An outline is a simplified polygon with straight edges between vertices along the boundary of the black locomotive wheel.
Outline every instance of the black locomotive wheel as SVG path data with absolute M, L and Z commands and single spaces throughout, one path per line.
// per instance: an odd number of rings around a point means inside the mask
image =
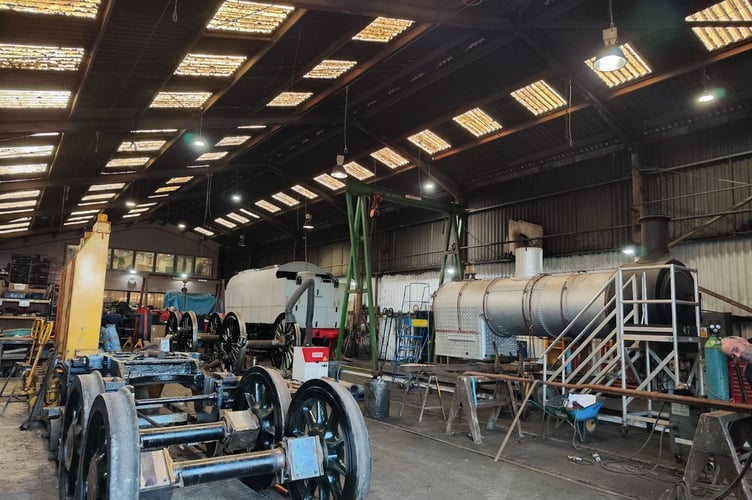
M 245 361 L 246 341 L 247 337 L 245 328 L 245 324 L 236 313 L 230 312 L 225 317 L 222 323 L 220 335 L 220 353 L 222 360 L 222 367 L 227 371 L 233 373 L 239 373 L 244 367 Z
M 176 335 L 178 331 L 179 322 L 178 313 L 174 311 L 170 311 L 167 318 L 165 326 L 165 336 L 172 335 Z
M 276 323 L 274 335 L 276 341 L 283 345 L 271 352 L 271 361 L 274 367 L 283 370 L 288 370 L 292 369 L 294 351 L 294 347 L 301 345 L 301 332 L 299 327 L 296 322 L 291 324 L 287 323 L 283 320 Z
M 314 478 L 292 482 L 287 485 L 293 499 L 314 499 L 325 500 L 365 498 L 369 492 L 371 472 L 371 454 L 367 430 L 360 409 L 350 393 L 339 384 L 322 379 L 313 379 L 304 383 L 293 396 L 288 414 L 285 434 L 289 437 L 316 436 L 320 439 L 324 453 L 324 475 Z
M 220 314 L 215 312 L 210 315 L 208 319 L 208 333 L 212 335 L 219 335 L 221 332 L 222 322 L 222 318 Z
M 140 476 L 139 434 L 136 410 L 133 398 L 125 387 L 113 392 L 100 394 L 95 400 L 90 415 L 81 460 L 81 477 L 77 485 L 76 498 L 91 500 L 135 500 L 139 498 Z
M 105 390 L 104 382 L 99 372 L 73 377 L 67 397 L 63 418 L 58 454 L 58 475 L 59 497 L 62 500 L 74 499 L 76 485 L 79 475 L 79 467 L 80 457 L 87 428 L 89 414 L 96 396 Z
M 198 322 L 196 314 L 192 311 L 186 311 L 181 317 L 177 343 L 178 351 L 181 352 L 195 352 L 198 344 Z
M 254 366 L 247 370 L 243 375 L 239 383 L 237 399 L 234 410 L 250 410 L 257 418 L 259 422 L 260 432 L 254 447 L 251 451 L 269 450 L 283 438 L 287 413 L 291 402 L 291 398 L 287 383 L 276 371 L 266 369 L 259 366 Z M 243 482 L 255 490 L 260 490 L 270 487 L 275 478 L 274 474 L 242 478 Z

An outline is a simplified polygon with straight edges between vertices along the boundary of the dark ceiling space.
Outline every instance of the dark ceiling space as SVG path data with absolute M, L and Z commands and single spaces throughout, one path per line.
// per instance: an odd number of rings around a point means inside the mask
M 313 178 L 332 171 L 338 154 L 372 172 L 364 181 L 382 188 L 464 202 L 474 191 L 537 172 L 548 162 L 563 168 L 579 160 L 611 162 L 614 152 L 640 152 L 646 144 L 659 143 L 691 122 L 694 131 L 749 118 L 752 107 L 750 39 L 744 37 L 715 50 L 706 50 L 687 19 L 713 2 L 660 0 L 612 0 L 613 16 L 621 44 L 628 42 L 653 71 L 610 88 L 584 62 L 603 48 L 602 30 L 610 25 L 607 0 L 413 0 L 393 3 L 364 0 L 285 1 L 278 5 L 294 7 L 268 34 L 228 32 L 207 27 L 224 5 L 221 0 L 102 0 L 94 18 L 37 14 L 14 8 L 19 0 L 0 8 L 0 43 L 84 48 L 84 56 L 76 72 L 0 66 L 0 90 L 70 90 L 70 101 L 61 109 L 0 108 L 0 148 L 53 144 L 49 158 L 15 158 L 0 153 L 0 167 L 28 163 L 47 163 L 44 173 L 0 174 L 0 202 L 18 191 L 41 190 L 33 211 L 0 213 L 0 226 L 30 215 L 28 230 L 0 235 L 12 238 L 86 227 L 86 222 L 67 224 L 73 211 L 102 210 L 114 224 L 186 224 L 188 231 L 202 225 L 220 245 L 235 245 L 240 234 L 259 243 L 298 233 L 304 213 L 311 213 L 320 228 L 343 228 L 346 222 L 343 189 L 330 189 Z M 188 53 L 246 57 L 228 76 L 195 76 L 174 74 Z M 535 116 L 509 94 L 541 79 L 562 96 L 566 104 Z M 387 44 L 352 39 L 379 16 L 414 21 Z M 475 138 L 452 118 L 478 106 L 503 128 Z M 159 92 L 206 91 L 204 102 L 183 109 L 151 106 Z M 324 60 L 356 61 L 355 65 L 334 80 L 303 77 Z M 451 146 L 432 154 L 417 147 L 406 138 L 428 128 Z M 93 184 L 125 183 L 110 197 L 98 205 L 77 206 Z M 312 93 L 304 102 L 292 107 L 268 107 L 274 96 L 287 91 Z M 694 102 L 704 84 L 725 89 L 722 99 L 704 108 Z M 394 170 L 370 155 L 387 146 L 407 162 Z M 242 215 L 242 208 L 260 217 L 242 216 L 231 229 L 215 221 L 230 212 Z M 150 198 L 171 179 L 192 176 L 164 197 Z M 707 22 L 699 27 L 729 26 L 747 34 L 749 22 Z M 226 136 L 250 135 L 244 143 L 231 146 L 214 145 Z M 110 160 L 145 158 L 145 164 L 105 167 Z M 270 6 L 231 0 L 252 15 Z M 142 152 L 136 141 L 161 140 L 158 151 Z M 283 208 L 271 214 L 254 203 L 264 198 Z M 138 216 L 128 217 L 128 199 L 145 206 Z M 227 152 L 222 158 L 205 161 L 196 159 L 204 152 Z M 291 207 L 271 197 L 282 192 L 295 199 Z M 431 178 L 438 187 L 429 194 L 421 184 Z M 202 151 L 193 146 L 198 136 L 208 144 Z M 727 0 L 726 5 L 750 5 L 744 0 Z M 291 189 L 303 186 L 314 200 Z M 399 213 L 409 219 L 410 209 Z

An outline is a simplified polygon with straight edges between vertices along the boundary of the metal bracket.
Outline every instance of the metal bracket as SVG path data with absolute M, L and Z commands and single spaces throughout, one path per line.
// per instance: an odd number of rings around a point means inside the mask
M 282 445 L 286 452 L 285 468 L 282 473 L 283 482 L 305 479 L 322 476 L 324 474 L 323 463 L 324 456 L 322 446 L 320 440 L 316 435 L 296 438 L 283 438 Z

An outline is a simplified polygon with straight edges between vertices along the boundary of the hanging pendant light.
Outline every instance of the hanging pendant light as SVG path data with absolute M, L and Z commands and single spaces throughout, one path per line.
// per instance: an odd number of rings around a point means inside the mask
M 609 7 L 610 23 L 609 27 L 603 30 L 603 39 L 604 45 L 592 66 L 598 71 L 605 72 L 615 71 L 624 67 L 626 63 L 626 59 L 623 52 L 619 46 L 618 41 L 618 33 L 617 28 L 614 23 L 613 17 L 612 2 L 609 0 Z

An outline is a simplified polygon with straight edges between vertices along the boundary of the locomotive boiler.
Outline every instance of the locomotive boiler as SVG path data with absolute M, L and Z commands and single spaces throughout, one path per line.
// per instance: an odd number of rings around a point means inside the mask
M 502 353 L 516 351 L 516 336 L 557 337 L 569 326 L 568 336 L 574 337 L 588 325 L 601 321 L 608 322 L 607 317 L 613 309 L 617 269 L 603 271 L 542 274 L 542 248 L 528 248 L 517 249 L 514 276 L 510 278 L 467 280 L 449 283 L 438 289 L 434 296 L 433 305 L 437 355 L 462 358 L 483 359 L 492 356 L 495 349 Z M 649 216 L 641 219 L 642 253 L 634 263 L 621 266 L 621 274 L 625 281 L 634 275 L 637 289 L 625 287 L 624 298 L 641 297 L 641 305 L 635 313 L 643 324 L 664 325 L 672 323 L 675 309 L 677 322 L 685 334 L 697 334 L 688 330 L 694 323 L 694 308 L 681 303 L 693 301 L 695 285 L 692 275 L 680 262 L 671 258 L 668 248 L 668 216 Z M 672 288 L 676 302 L 671 305 Z

